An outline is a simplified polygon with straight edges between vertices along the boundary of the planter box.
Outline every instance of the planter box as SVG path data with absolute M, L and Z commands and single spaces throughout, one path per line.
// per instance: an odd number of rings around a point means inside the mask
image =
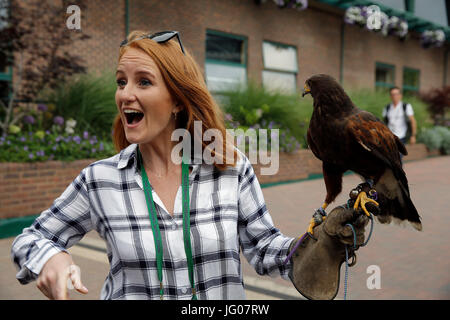
M 35 215 L 50 207 L 54 200 L 58 197 L 80 172 L 84 168 L 97 159 L 85 159 L 71 162 L 55 161 L 36 163 L 0 163 L 0 219 L 13 218 Z M 300 150 L 293 153 L 280 153 L 278 173 L 271 175 L 261 175 L 260 167 L 269 167 L 258 164 L 252 164 L 260 184 L 265 184 L 305 179 L 313 175 L 322 174 L 322 163 L 308 150 Z M 409 155 L 404 158 L 405 161 L 423 159 L 428 156 L 428 151 L 422 143 L 414 145 L 407 145 Z
M 286 153 L 280 152 L 279 157 L 279 164 L 278 173 L 271 175 L 261 175 L 261 168 L 265 167 L 269 167 L 269 165 L 253 164 L 252 165 L 257 176 L 260 184 L 264 184 L 285 181 L 296 180 L 308 178 L 312 174 L 317 174 L 322 173 L 322 162 L 316 158 L 310 150 L 301 149 L 293 153 Z
M 69 162 L 53 161 L 30 163 L 0 163 L 0 219 L 25 216 L 37 214 L 50 207 L 53 202 L 66 188 L 81 171 L 84 167 L 97 160 L 93 159 L 85 159 Z

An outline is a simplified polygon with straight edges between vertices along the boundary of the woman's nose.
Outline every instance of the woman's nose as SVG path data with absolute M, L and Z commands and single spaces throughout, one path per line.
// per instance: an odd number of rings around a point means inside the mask
M 127 83 L 124 88 L 120 91 L 120 98 L 123 103 L 127 103 L 132 102 L 136 100 L 136 97 L 133 86 L 131 84 Z

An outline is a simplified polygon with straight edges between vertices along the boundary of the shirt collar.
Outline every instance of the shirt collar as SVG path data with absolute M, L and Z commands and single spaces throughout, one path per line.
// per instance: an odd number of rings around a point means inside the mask
M 117 166 L 118 169 L 122 169 L 128 166 L 130 161 L 136 159 L 137 159 L 137 148 L 138 144 L 134 143 L 136 144 L 131 144 L 127 147 L 126 148 L 121 150 L 119 154 L 119 160 Z M 201 155 L 193 154 L 195 155 L 191 158 L 191 162 L 188 166 L 193 168 L 193 170 L 197 168 L 202 162 L 202 160 Z
M 401 102 L 400 100 L 398 104 L 394 104 L 392 101 L 391 105 L 394 107 L 401 106 L 403 104 L 402 100 Z

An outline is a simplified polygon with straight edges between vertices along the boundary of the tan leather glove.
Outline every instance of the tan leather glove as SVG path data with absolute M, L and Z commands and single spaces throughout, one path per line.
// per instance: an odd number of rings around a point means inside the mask
M 340 268 L 345 259 L 345 245 L 347 245 L 349 257 L 353 256 L 355 251 L 364 243 L 365 238 L 364 231 L 370 219 L 365 215 L 358 212 L 353 209 L 348 209 L 341 207 L 335 207 L 328 215 L 324 222 L 314 228 L 313 232 L 316 240 L 307 235 L 291 257 L 292 266 L 289 277 L 296 288 L 302 295 L 309 299 L 334 299 L 338 292 L 340 276 Z M 354 239 L 351 227 L 345 225 L 350 222 L 355 229 L 357 246 L 353 250 L 353 245 Z M 298 240 L 291 243 L 289 253 L 294 246 Z

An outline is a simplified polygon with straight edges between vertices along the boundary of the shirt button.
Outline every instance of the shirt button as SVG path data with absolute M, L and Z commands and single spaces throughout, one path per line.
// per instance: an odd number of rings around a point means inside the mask
M 176 230 L 177 228 L 176 224 L 173 224 L 172 226 L 172 230 Z

